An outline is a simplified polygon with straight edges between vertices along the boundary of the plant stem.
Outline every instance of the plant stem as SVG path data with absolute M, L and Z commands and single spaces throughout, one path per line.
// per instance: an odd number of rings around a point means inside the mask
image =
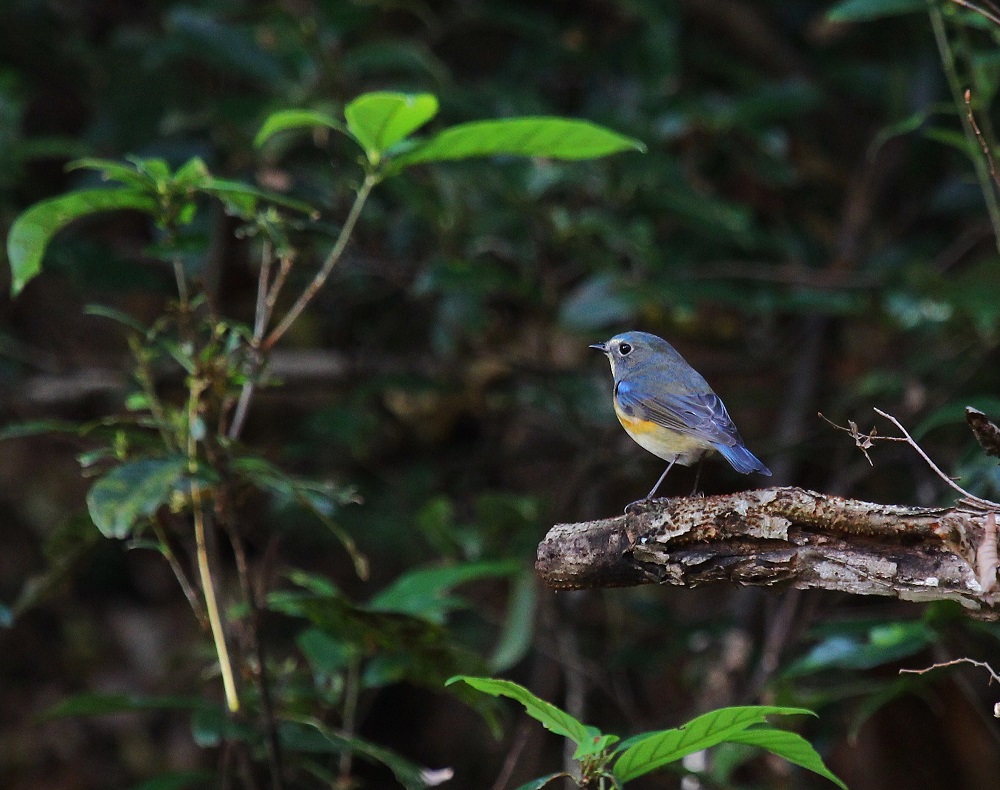
M 354 737 L 355 721 L 360 685 L 359 671 L 360 670 L 358 658 L 352 658 L 348 667 L 345 681 L 344 700 L 342 719 L 342 729 L 348 738 Z M 349 786 L 349 781 L 352 767 L 353 753 L 351 749 L 347 748 L 340 755 L 339 763 L 340 783 L 345 787 Z
M 158 517 L 153 519 L 154 531 L 161 545 L 161 552 L 168 562 L 175 576 L 199 623 L 205 628 L 209 627 L 209 622 L 205 612 L 197 596 L 196 592 L 187 575 L 177 558 L 170 545 L 168 537 Z
M 245 548 L 242 539 L 235 531 L 235 525 L 230 522 L 230 536 L 242 589 L 250 614 L 249 624 L 252 646 L 258 666 L 255 676 L 260 698 L 261 715 L 263 719 L 266 736 L 266 748 L 271 778 L 271 790 L 283 790 L 282 759 L 276 720 L 267 672 L 265 651 L 260 633 L 260 608 L 256 590 L 250 577 Z
M 195 534 L 197 563 L 211 630 L 220 665 L 228 708 L 232 713 L 241 709 L 236 689 L 235 680 L 215 592 L 206 540 L 205 518 L 201 486 L 193 477 L 197 472 L 197 444 L 195 426 L 197 419 L 197 407 L 203 384 L 192 376 L 189 386 L 190 393 L 188 405 L 188 472 L 192 477 L 190 485 Z
M 172 260 L 172 264 L 178 291 L 178 296 L 181 307 L 185 312 L 188 309 L 189 303 L 189 297 L 183 263 L 179 256 L 174 256 Z
M 954 54 L 948 40 L 943 18 L 940 9 L 935 2 L 931 0 L 927 5 L 932 29 L 942 65 L 954 103 L 958 112 L 963 131 L 970 147 L 970 151 L 975 151 L 979 147 L 979 142 L 965 114 L 964 92 L 956 68 Z M 980 156 L 972 156 L 973 163 L 990 219 L 998 251 L 1000 251 L 1000 206 L 986 162 Z
M 379 180 L 379 176 L 369 172 L 358 190 L 353 204 L 331 251 L 315 276 L 283 318 L 262 344 L 262 350 L 267 351 L 283 336 L 323 285 L 342 255 L 362 209 L 372 190 Z

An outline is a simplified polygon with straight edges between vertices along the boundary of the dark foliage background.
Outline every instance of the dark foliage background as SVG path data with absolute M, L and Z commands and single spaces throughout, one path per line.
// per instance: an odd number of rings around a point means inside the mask
M 358 582 L 340 545 L 305 517 L 261 504 L 249 529 L 254 561 L 278 588 L 292 566 L 328 577 L 363 601 L 408 569 L 445 560 L 516 559 L 526 568 L 521 582 L 483 581 L 461 588 L 469 606 L 448 621 L 455 640 L 488 657 L 506 632 L 507 674 L 605 730 L 625 733 L 676 725 L 711 707 L 762 701 L 813 706 L 821 715 L 802 730 L 852 788 L 994 788 L 1000 771 L 1000 728 L 990 716 L 995 693 L 974 670 L 899 680 L 895 670 L 966 655 L 998 664 L 997 630 L 946 608 L 754 590 L 663 588 L 555 595 L 529 586 L 534 547 L 551 523 L 608 516 L 647 491 L 661 464 L 629 441 L 613 418 L 606 362 L 586 347 L 626 328 L 641 328 L 668 337 L 724 398 L 749 445 L 776 473 L 771 481 L 886 502 L 929 504 L 949 495 L 915 455 L 891 445 L 876 447 L 874 468 L 815 412 L 869 426 L 877 405 L 909 425 L 937 462 L 982 495 L 996 497 L 1000 478 L 960 420 L 967 403 L 999 416 L 1000 282 L 996 241 L 926 13 L 835 25 L 816 2 L 454 2 L 5 0 L 0 21 L 0 227 L 33 203 L 95 178 L 63 167 L 78 156 L 202 156 L 214 171 L 329 203 L 323 222 L 341 222 L 358 175 L 346 142 L 289 138 L 281 149 L 254 150 L 252 138 L 267 113 L 290 106 L 337 108 L 366 89 L 429 91 L 441 97 L 443 123 L 511 115 L 560 114 L 589 119 L 645 141 L 649 151 L 586 163 L 499 161 L 421 168 L 384 184 L 368 204 L 346 259 L 274 358 L 284 385 L 261 392 L 244 439 L 290 470 L 355 485 L 364 502 L 336 516 L 372 561 L 372 578 Z M 167 712 L 39 721 L 40 713 L 75 691 L 218 694 L 209 648 L 160 556 L 89 538 L 77 439 L 33 437 L 0 444 L 0 601 L 11 605 L 27 589 L 34 604 L 0 632 L 0 785 L 6 788 L 129 788 L 162 771 L 214 766 L 218 752 L 195 746 L 186 716 Z M 0 309 L 0 415 L 6 424 L 39 416 L 86 420 L 120 410 L 129 385 L 125 343 L 117 325 L 82 312 L 88 303 L 111 304 L 149 323 L 172 297 L 172 274 L 142 253 L 150 231 L 137 217 L 109 215 L 58 237 L 41 277 Z M 508 715 L 500 741 L 454 695 L 386 680 L 361 697 L 359 732 L 424 765 L 455 768 L 454 788 L 510 787 L 561 765 L 559 742 L 532 723 Z M 248 246 L 222 212 L 205 210 L 195 223 L 189 265 L 221 312 L 249 321 L 255 284 Z M 998 29 L 942 8 L 961 86 L 974 86 L 985 134 L 1000 73 Z M 821 787 L 824 780 L 733 751 L 718 756 L 738 767 L 720 786 Z M 701 478 L 707 493 L 762 483 L 712 462 Z M 282 661 L 301 664 L 289 622 L 275 617 L 267 633 Z M 667 479 L 668 494 L 688 493 L 693 475 L 683 470 Z M 303 258 L 314 266 L 328 244 L 304 236 Z M 362 766 L 369 787 L 390 786 L 388 775 Z M 678 786 L 679 778 L 662 776 L 645 786 Z

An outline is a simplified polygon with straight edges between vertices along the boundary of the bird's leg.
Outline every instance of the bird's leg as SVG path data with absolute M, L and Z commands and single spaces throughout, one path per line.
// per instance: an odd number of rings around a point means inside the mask
M 676 458 L 670 462 L 665 470 L 661 475 L 657 482 L 647 496 L 641 500 L 637 500 L 627 505 L 624 512 L 627 514 L 633 513 L 639 506 L 643 505 L 651 500 L 662 483 L 669 471 L 676 462 Z
M 691 496 L 695 496 L 698 492 L 698 484 L 702 467 L 704 460 L 704 455 L 699 461 L 696 470 L 696 475 L 694 485 Z
M 677 459 L 676 458 L 670 462 L 667 467 L 649 493 L 645 498 L 645 500 L 651 500 L 653 497 L 665 478 L 667 474 L 675 463 Z
M 641 500 L 637 500 L 627 505 L 624 511 L 626 514 L 630 514 L 641 508 L 641 506 L 647 503 L 651 500 L 672 467 L 676 462 L 676 458 L 669 464 L 647 496 Z

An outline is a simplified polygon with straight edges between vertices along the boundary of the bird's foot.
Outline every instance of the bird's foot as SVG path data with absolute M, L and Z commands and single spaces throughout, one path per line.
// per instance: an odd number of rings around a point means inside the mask
M 648 497 L 634 501 L 625 507 L 624 512 L 627 515 L 638 515 L 650 509 L 657 500 L 649 497 Z

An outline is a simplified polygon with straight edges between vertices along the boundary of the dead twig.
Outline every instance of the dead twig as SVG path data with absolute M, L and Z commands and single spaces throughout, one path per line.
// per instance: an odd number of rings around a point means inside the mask
M 898 674 L 911 674 L 922 675 L 937 669 L 950 667 L 961 664 L 968 664 L 980 668 L 986 669 L 990 676 L 990 683 L 996 683 L 1000 684 L 1000 675 L 986 662 L 979 661 L 968 657 L 963 657 L 943 662 L 936 663 L 922 669 L 900 669 Z M 994 717 L 1000 718 L 1000 701 L 994 705 Z

